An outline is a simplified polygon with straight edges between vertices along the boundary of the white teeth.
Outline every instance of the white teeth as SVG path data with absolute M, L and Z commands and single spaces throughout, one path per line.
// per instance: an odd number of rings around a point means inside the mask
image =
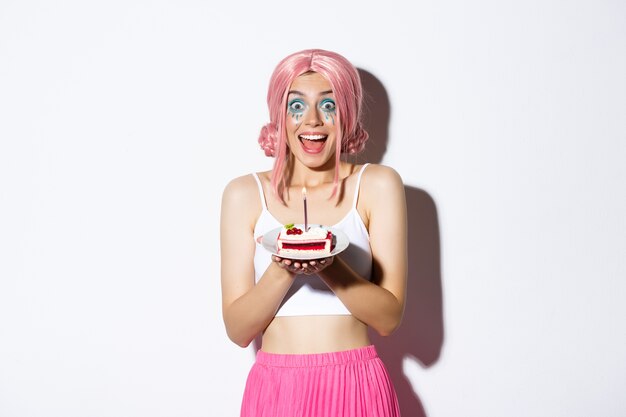
M 302 139 L 316 141 L 314 140 L 319 140 L 326 139 L 327 137 L 327 135 L 300 135 L 298 136 Z

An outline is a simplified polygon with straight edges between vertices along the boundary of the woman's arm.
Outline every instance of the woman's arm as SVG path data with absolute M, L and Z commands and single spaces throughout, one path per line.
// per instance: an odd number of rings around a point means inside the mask
M 336 257 L 333 264 L 319 274 L 346 306 L 353 316 L 375 329 L 380 334 L 384 336 L 391 334 L 400 324 L 404 308 L 407 276 L 407 219 L 404 187 L 401 178 L 393 169 L 378 165 L 370 165 L 363 174 L 359 199 L 359 207 L 363 207 L 370 224 L 368 228 L 373 259 L 372 282 L 366 280 L 355 273 L 340 257 Z
M 231 340 L 242 347 L 246 346 L 270 324 L 293 280 L 294 274 L 272 262 L 259 281 L 255 286 L 254 267 L 255 242 L 253 234 L 255 222 L 261 209 L 259 204 L 250 204 L 258 194 L 256 183 L 251 175 L 233 180 L 228 184 L 223 193 L 220 224 L 221 260 L 222 311 L 227 333 Z

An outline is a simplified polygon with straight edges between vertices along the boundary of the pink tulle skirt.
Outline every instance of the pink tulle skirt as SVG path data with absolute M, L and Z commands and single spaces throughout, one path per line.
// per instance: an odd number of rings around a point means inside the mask
M 374 345 L 361 348 L 337 352 L 317 354 L 274 354 L 258 351 L 256 361 L 251 370 L 246 384 L 240 417 L 400 417 L 396 394 L 383 364 L 377 354 Z

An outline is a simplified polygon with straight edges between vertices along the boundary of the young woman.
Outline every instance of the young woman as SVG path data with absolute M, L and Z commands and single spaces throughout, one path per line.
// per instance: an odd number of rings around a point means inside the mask
M 360 152 L 368 137 L 361 124 L 362 85 L 357 71 L 342 55 L 322 50 L 305 50 L 288 56 L 279 63 L 271 77 L 268 95 L 270 122 L 262 129 L 259 142 L 267 155 L 276 159 L 272 170 L 239 177 L 229 182 L 223 194 L 221 221 L 221 253 L 223 317 L 228 335 L 233 342 L 245 348 L 258 336 L 262 334 L 262 345 L 247 381 L 241 412 L 241 417 L 361 417 L 399 416 L 396 394 L 385 369 L 368 337 L 368 326 L 382 335 L 390 335 L 400 323 L 404 309 L 407 268 L 407 235 L 404 187 L 399 175 L 391 168 L 374 164 L 356 165 L 345 161 L 340 155 Z M 302 190 L 305 186 L 309 221 L 342 230 L 349 238 L 349 247 L 337 256 L 309 261 L 273 257 L 260 243 L 263 234 L 289 223 L 304 223 Z

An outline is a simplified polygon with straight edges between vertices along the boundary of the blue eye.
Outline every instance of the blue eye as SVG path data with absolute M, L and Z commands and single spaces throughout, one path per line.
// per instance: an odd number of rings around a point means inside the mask
M 293 113 L 302 113 L 305 109 L 305 105 L 303 101 L 299 99 L 294 99 L 288 103 L 288 110 Z
M 329 112 L 333 112 L 336 110 L 336 106 L 334 101 L 331 99 L 324 99 L 320 104 L 320 108 L 324 111 Z

